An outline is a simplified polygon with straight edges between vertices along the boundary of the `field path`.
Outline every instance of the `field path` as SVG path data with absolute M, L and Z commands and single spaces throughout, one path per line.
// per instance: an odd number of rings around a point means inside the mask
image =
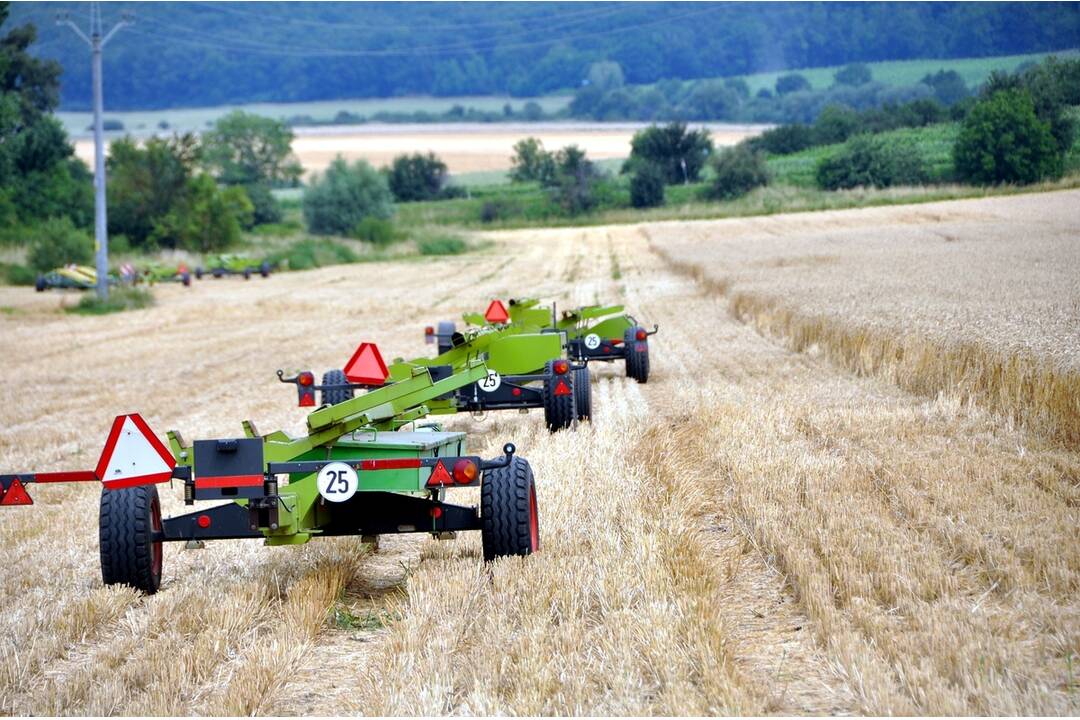
M 99 585 L 95 533 L 97 492 L 78 487 L 36 489 L 37 507 L 0 516 L 0 539 L 8 554 L 0 590 L 9 610 L 0 619 L 0 713 L 468 714 L 1077 713 L 1075 667 L 1080 645 L 1077 455 L 968 402 L 909 394 L 887 380 L 855 376 L 820 351 L 796 352 L 736 318 L 724 289 L 667 264 L 663 224 L 501 233 L 488 253 L 448 259 L 437 283 L 424 281 L 434 261 L 358 265 L 245 281 L 204 281 L 192 289 L 160 288 L 157 308 L 111 318 L 75 318 L 56 312 L 57 298 L 0 287 L 0 350 L 13 381 L 0 388 L 0 456 L 4 467 L 54 469 L 92 465 L 113 414 L 139 409 L 159 432 L 174 426 L 190 436 L 237 433 L 240 419 L 253 418 L 263 430 L 303 424 L 290 389 L 277 386 L 273 369 L 339 367 L 359 339 L 374 340 L 390 355 L 422 352 L 421 327 L 525 290 L 561 305 L 621 299 L 643 321 L 660 323 L 648 385 L 626 381 L 619 365 L 594 367 L 594 422 L 551 436 L 537 413 L 453 418 L 450 427 L 470 430 L 473 449 L 488 454 L 510 439 L 535 466 L 544 550 L 532 558 L 480 565 L 478 536 L 443 542 L 410 537 L 386 538 L 375 552 L 349 540 L 314 542 L 301 548 L 264 548 L 253 542 L 218 542 L 199 552 L 166 547 L 164 591 L 149 599 Z M 1008 204 L 978 201 L 953 204 L 967 214 L 1008 214 Z M 732 223 L 694 223 L 693 232 L 731 237 Z M 912 208 L 911 221 L 933 230 L 934 218 Z M 873 211 L 849 214 L 851 224 L 877 222 Z M 176 493 L 166 491 L 165 511 L 183 511 Z

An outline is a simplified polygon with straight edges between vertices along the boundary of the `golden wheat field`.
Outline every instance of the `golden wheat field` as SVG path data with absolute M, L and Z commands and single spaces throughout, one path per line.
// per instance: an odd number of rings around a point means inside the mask
M 386 537 L 376 549 L 348 539 L 315 541 L 299 548 L 265 548 L 255 541 L 218 541 L 199 551 L 166 544 L 164 589 L 152 598 L 100 585 L 96 534 L 98 490 L 81 486 L 31 487 L 37 504 L 0 513 L 0 712 L 7 714 L 1075 714 L 1080 712 L 1080 450 L 1076 434 L 1080 337 L 1080 192 L 1064 192 L 913 206 L 719 221 L 504 232 L 479 254 L 429 260 L 343 266 L 249 281 L 204 280 L 193 288 L 161 287 L 153 309 L 95 319 L 65 315 L 57 295 L 0 287 L 0 349 L 6 381 L 0 389 L 0 464 L 6 471 L 92 467 L 114 414 L 139 410 L 159 433 L 174 427 L 190 438 L 235 435 L 248 417 L 264 431 L 303 427 L 293 388 L 277 384 L 274 369 L 340 367 L 360 340 L 376 341 L 388 356 L 423 354 L 422 326 L 521 292 L 569 305 L 622 300 L 643 323 L 659 322 L 648 385 L 627 381 L 618 365 L 594 367 L 594 420 L 557 435 L 547 434 L 538 411 L 451 419 L 483 454 L 513 440 L 537 472 L 543 547 L 539 554 L 483 565 L 475 533 L 444 542 L 413 536 Z M 166 491 L 165 512 L 184 511 L 177 491 Z

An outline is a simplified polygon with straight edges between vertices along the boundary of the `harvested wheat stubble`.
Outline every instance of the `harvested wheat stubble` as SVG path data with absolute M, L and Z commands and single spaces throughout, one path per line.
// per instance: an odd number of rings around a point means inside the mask
M 669 260 L 730 296 L 732 313 L 764 332 L 785 338 L 794 350 L 821 349 L 837 362 L 860 374 L 883 375 L 909 391 L 933 396 L 942 391 L 970 398 L 1076 447 L 1080 447 L 1080 217 L 1080 192 L 1070 191 L 963 202 L 796 215 L 701 224 L 665 225 L 649 231 L 656 248 Z
M 0 352 L 23 385 L 0 387 L 0 458 L 4 467 L 53 469 L 92 466 L 113 413 L 142 409 L 154 427 L 212 436 L 239 432 L 239 420 L 249 416 L 264 430 L 303 425 L 292 394 L 275 382 L 275 367 L 338 367 L 359 340 L 374 339 L 391 355 L 422 348 L 420 328 L 524 289 L 561 305 L 621 299 L 643 320 L 659 322 L 649 384 L 626 383 L 620 366 L 595 366 L 594 425 L 552 436 L 535 413 L 451 419 L 485 455 L 513 440 L 537 470 L 543 549 L 539 555 L 482 566 L 477 536 L 445 542 L 410 537 L 369 555 L 350 540 L 318 540 L 302 548 L 263 548 L 256 543 L 220 542 L 194 553 L 167 546 L 165 588 L 153 599 L 99 586 L 94 529 L 97 493 L 89 487 L 37 488 L 35 507 L 0 514 L 0 536 L 11 560 L 0 577 L 0 600 L 19 612 L 0 614 L 0 710 L 12 713 L 583 713 L 1078 713 L 1075 667 L 1080 650 L 1079 460 L 1075 453 L 949 394 L 930 400 L 875 377 L 859 377 L 812 353 L 796 353 L 731 316 L 727 300 L 666 267 L 648 243 L 663 227 L 622 227 L 500 233 L 490 254 L 448 259 L 450 276 L 477 279 L 458 288 L 417 283 L 426 265 L 389 263 L 280 275 L 267 282 L 160 289 L 157 307 L 120 316 L 74 319 L 54 311 L 58 299 L 0 287 L 0 302 L 22 312 L 0 318 Z M 332 620 L 335 605 L 374 603 L 393 595 L 393 612 L 378 630 L 343 631 Z M 330 674 L 338 686 L 316 695 L 311 680 Z M 310 343 L 311 317 L 335 318 L 320 325 L 321 342 Z M 165 491 L 165 512 L 184 510 L 174 492 Z M 965 202 L 950 211 L 990 212 Z

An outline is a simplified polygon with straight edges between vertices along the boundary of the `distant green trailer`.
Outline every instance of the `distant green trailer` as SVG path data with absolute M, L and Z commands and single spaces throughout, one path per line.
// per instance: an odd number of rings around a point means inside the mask
M 257 261 L 244 255 L 232 254 L 219 254 L 206 257 L 205 266 L 198 266 L 195 270 L 195 279 L 201 279 L 207 275 L 216 278 L 231 276 L 241 276 L 246 280 L 257 274 L 264 278 L 268 278 L 274 268 L 268 260 Z
M 647 331 L 633 316 L 625 313 L 623 305 L 601 306 L 585 306 L 564 311 L 559 315 L 554 307 L 540 306 L 537 298 L 511 299 L 506 306 L 499 300 L 493 300 L 484 313 L 467 313 L 462 316 L 465 323 L 472 326 L 516 329 L 521 332 L 560 333 L 565 334 L 567 358 L 578 363 L 625 361 L 626 375 L 641 383 L 647 382 L 650 370 L 648 338 L 658 332 L 658 325 Z M 437 329 L 429 326 L 424 330 L 427 342 L 438 342 L 440 348 L 452 344 L 458 331 L 454 322 L 439 322 Z

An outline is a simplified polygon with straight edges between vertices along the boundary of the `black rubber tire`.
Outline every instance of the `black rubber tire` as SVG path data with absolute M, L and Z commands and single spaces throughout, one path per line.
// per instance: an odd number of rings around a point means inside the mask
M 575 418 L 573 376 L 572 372 L 561 376 L 556 376 L 552 369 L 554 361 L 548 361 L 545 366 L 545 378 L 543 388 L 544 414 L 546 424 L 549 430 L 553 432 L 570 427 Z M 571 385 L 571 393 L 564 395 L 556 395 L 555 391 L 561 378 Z
M 573 371 L 573 389 L 574 395 L 576 416 L 578 420 L 589 420 L 591 417 L 591 381 L 589 368 L 585 366 Z
M 271 272 L 271 268 L 269 262 L 263 261 L 260 265 L 259 269 L 260 275 L 264 278 L 268 278 Z
M 219 279 L 225 276 L 225 270 L 220 268 L 216 268 L 211 270 L 211 274 L 215 279 Z
M 44 292 L 47 288 L 47 282 L 43 276 L 37 276 L 35 283 L 35 288 L 36 292 Z
M 322 395 L 322 403 L 325 405 L 335 405 L 353 398 L 354 397 L 353 388 L 347 387 L 349 383 L 341 369 L 328 370 L 323 376 L 321 384 L 323 386 Z
M 252 273 L 252 272 L 250 268 L 245 268 L 243 271 L 243 278 L 246 280 L 250 280 Z
M 624 334 L 625 362 L 626 375 L 642 384 L 647 383 L 650 369 L 648 340 L 640 341 L 636 340 L 636 333 L 643 328 L 636 327 L 628 329 Z
M 485 471 L 481 485 L 481 527 L 484 561 L 492 561 L 499 557 L 514 556 L 526 556 L 540 549 L 538 516 L 534 477 L 530 466 L 524 458 L 514 456 L 508 466 Z
M 185 272 L 180 275 L 181 282 L 184 287 L 191 287 L 191 276 L 189 272 Z
M 204 272 L 202 267 L 196 267 L 195 272 L 195 276 L 197 280 L 201 280 L 203 276 Z
M 452 349 L 452 344 L 451 337 L 456 331 L 456 324 L 452 321 L 440 321 L 437 327 L 437 353 L 440 355 Z
M 113 490 L 103 489 L 100 501 L 100 522 L 99 537 L 102 578 L 105 585 L 127 585 L 148 594 L 155 594 L 160 587 L 162 564 L 162 542 L 152 540 L 153 531 L 162 529 L 160 503 L 155 484 Z

